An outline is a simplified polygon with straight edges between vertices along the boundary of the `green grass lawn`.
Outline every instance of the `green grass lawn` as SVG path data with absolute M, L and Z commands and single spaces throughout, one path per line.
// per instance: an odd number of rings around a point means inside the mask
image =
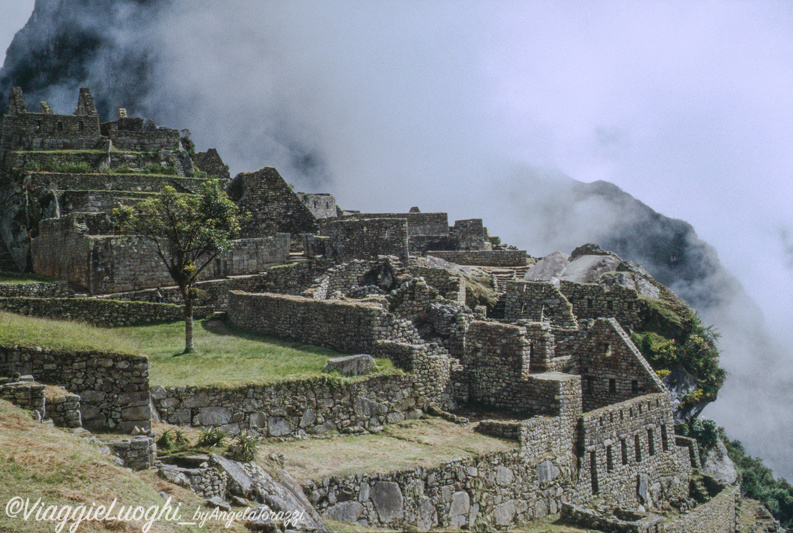
M 248 383 L 266 383 L 289 378 L 300 378 L 320 375 L 329 358 L 339 356 L 338 352 L 293 341 L 289 341 L 233 330 L 218 320 L 209 320 L 196 321 L 194 330 L 195 352 L 188 355 L 180 355 L 184 348 L 184 323 L 180 322 L 153 326 L 114 328 L 108 331 L 139 347 L 138 352 L 150 355 L 150 384 L 166 386 L 191 384 L 196 386 L 211 385 L 227 386 Z M 378 370 L 385 372 L 396 372 L 389 360 L 378 360 Z
M 56 349 L 86 350 L 132 354 L 139 354 L 138 346 L 126 338 L 116 335 L 113 330 L 95 327 L 82 323 L 29 317 L 0 311 L 0 344 L 9 345 L 41 346 Z
M 26 273 L 0 272 L 0 284 L 24 284 L 34 282 L 56 282 L 61 280 L 42 275 Z
M 220 321 L 211 319 L 196 321 L 194 330 L 195 352 L 188 355 L 180 355 L 184 348 L 184 322 L 178 322 L 158 325 L 116 328 L 100 328 L 77 322 L 34 318 L 0 311 L 0 345 L 35 345 L 58 349 L 90 350 L 148 355 L 150 360 L 150 384 L 164 386 L 187 385 L 204 386 L 208 385 L 229 386 L 244 384 L 267 383 L 283 380 L 320 376 L 329 358 L 339 356 L 338 352 L 293 341 L 289 341 L 233 330 Z M 389 360 L 377 360 L 379 373 L 398 373 Z

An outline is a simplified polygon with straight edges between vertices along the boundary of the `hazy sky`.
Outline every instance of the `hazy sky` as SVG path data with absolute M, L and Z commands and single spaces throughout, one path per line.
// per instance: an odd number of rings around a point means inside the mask
M 527 248 L 532 228 L 521 224 L 520 204 L 509 196 L 511 177 L 522 168 L 542 168 L 586 182 L 609 180 L 663 214 L 691 222 L 701 238 L 715 246 L 723 264 L 741 280 L 787 347 L 772 374 L 781 375 L 793 367 L 787 332 L 793 331 L 793 95 L 793 1 L 747 2 L 527 2 L 270 2 L 232 0 L 201 4 L 183 2 L 159 22 L 165 55 L 160 74 L 164 109 L 171 106 L 170 127 L 190 127 L 200 148 L 217 145 L 234 172 L 255 169 L 287 155 L 261 152 L 262 138 L 276 139 L 287 128 L 324 162 L 325 182 L 303 180 L 286 166 L 277 165 L 287 179 L 309 190 L 314 186 L 335 194 L 344 208 L 401 212 L 416 204 L 424 210 L 444 210 L 453 218 L 483 217 L 491 232 Z M 33 0 L 0 0 L 0 46 L 4 49 L 29 16 Z M 533 256 L 552 252 L 534 243 Z M 729 411 L 717 421 L 729 424 Z M 185 100 L 170 103 L 169 94 Z

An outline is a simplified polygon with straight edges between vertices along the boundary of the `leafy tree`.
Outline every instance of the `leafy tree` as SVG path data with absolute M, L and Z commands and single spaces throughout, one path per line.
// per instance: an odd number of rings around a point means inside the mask
M 239 209 L 227 196 L 218 180 L 205 182 L 198 194 L 178 194 L 174 188 L 167 186 L 158 194 L 132 207 L 122 206 L 114 210 L 114 216 L 121 231 L 139 235 L 153 243 L 157 254 L 165 264 L 170 275 L 179 288 L 184 302 L 185 330 L 185 353 L 194 352 L 193 333 L 193 299 L 195 295 L 194 285 L 200 274 L 217 256 L 230 248 L 232 239 L 239 230 L 241 217 Z

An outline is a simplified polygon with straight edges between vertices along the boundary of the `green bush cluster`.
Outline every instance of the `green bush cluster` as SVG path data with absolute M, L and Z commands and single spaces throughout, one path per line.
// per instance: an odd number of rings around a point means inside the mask
M 679 338 L 670 338 L 656 331 L 632 332 L 632 339 L 647 360 L 656 371 L 669 370 L 680 365 L 698 379 L 698 388 L 683 399 L 684 405 L 693 405 L 702 401 L 714 401 L 726 377 L 726 371 L 719 367 L 719 351 L 716 344 L 719 336 L 712 328 L 703 326 L 699 318 L 694 312 L 685 318 L 687 323 Z
M 723 429 L 719 428 L 729 456 L 734 463 L 741 477 L 741 487 L 744 494 L 748 497 L 759 501 L 768 508 L 775 518 L 781 522 L 782 526 L 789 529 L 793 527 L 793 486 L 783 478 L 775 478 L 771 469 L 765 466 L 761 459 L 747 455 L 741 442 L 737 440 L 731 441 L 723 434 Z

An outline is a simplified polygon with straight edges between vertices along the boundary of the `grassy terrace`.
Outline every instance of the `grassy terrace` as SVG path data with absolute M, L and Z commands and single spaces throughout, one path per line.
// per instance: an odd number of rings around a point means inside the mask
M 320 376 L 328 358 L 338 356 L 334 351 L 293 341 L 288 341 L 232 330 L 219 320 L 197 320 L 195 330 L 195 354 L 179 355 L 184 347 L 184 326 L 182 322 L 149 326 L 117 328 L 97 328 L 82 323 L 26 317 L 0 311 L 0 344 L 36 345 L 59 349 L 89 350 L 148 355 L 150 360 L 150 380 L 152 385 L 172 386 L 189 384 L 199 386 L 213 385 L 222 386 L 256 383 L 268 383 L 281 380 Z M 399 373 L 388 360 L 378 360 L 378 371 L 382 373 Z
M 386 426 L 381 433 L 356 436 L 336 435 L 331 438 L 277 443 L 263 443 L 259 449 L 260 458 L 272 453 L 283 453 L 287 471 L 299 481 L 318 480 L 329 475 L 350 475 L 362 473 L 387 472 L 419 467 L 434 467 L 444 462 L 464 457 L 477 457 L 498 452 L 518 450 L 518 443 L 483 435 L 473 431 L 474 423 L 459 425 L 436 418 L 406 421 Z
M 0 284 L 24 284 L 32 282 L 56 282 L 61 280 L 47 276 L 29 273 L 0 272 Z

